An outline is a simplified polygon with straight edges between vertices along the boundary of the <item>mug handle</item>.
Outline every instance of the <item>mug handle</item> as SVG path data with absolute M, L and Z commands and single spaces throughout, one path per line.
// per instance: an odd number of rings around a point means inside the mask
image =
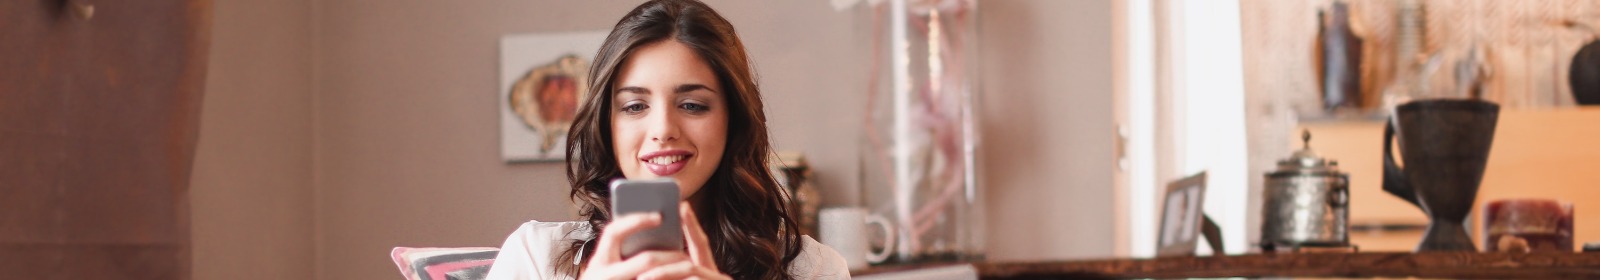
M 869 225 L 876 224 L 883 230 L 885 238 L 884 247 L 881 251 L 873 252 L 869 252 L 865 259 L 872 264 L 878 264 L 886 261 L 894 250 L 896 243 L 896 233 L 893 224 L 886 218 L 881 215 L 874 214 L 866 216 L 865 223 Z
M 1394 157 L 1392 148 L 1393 142 L 1396 132 L 1395 123 L 1397 120 L 1392 117 L 1386 122 L 1384 133 L 1383 151 L 1383 163 L 1382 186 L 1383 190 L 1404 200 L 1414 205 L 1421 207 L 1416 197 L 1415 191 L 1409 184 L 1402 168 L 1398 166 Z

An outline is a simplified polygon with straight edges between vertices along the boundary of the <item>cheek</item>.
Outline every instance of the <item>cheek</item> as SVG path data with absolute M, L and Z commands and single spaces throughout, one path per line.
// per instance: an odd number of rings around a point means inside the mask
M 725 115 L 718 119 L 716 124 L 712 125 L 706 137 L 708 141 L 714 142 L 715 149 L 719 151 L 725 151 L 727 139 L 728 123 Z M 719 152 L 720 155 L 723 152 Z
M 729 128 L 726 113 L 724 112 L 707 119 L 696 132 L 696 142 L 701 143 L 700 149 L 712 156 L 711 158 L 720 161 L 722 154 L 726 153 L 728 129 Z
M 632 178 L 637 177 L 636 171 L 639 163 L 636 159 L 639 145 L 642 134 L 634 125 L 625 121 L 614 121 L 618 119 L 614 116 L 611 130 L 612 144 L 614 156 L 619 168 L 623 171 L 625 177 Z

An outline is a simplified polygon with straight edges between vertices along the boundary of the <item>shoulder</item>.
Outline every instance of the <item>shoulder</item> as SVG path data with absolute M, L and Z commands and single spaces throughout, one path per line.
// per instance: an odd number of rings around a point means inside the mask
M 579 221 L 551 222 L 530 221 L 521 224 L 507 239 L 519 239 L 533 243 L 540 243 L 554 245 L 559 242 L 571 240 L 583 239 L 588 237 L 590 232 L 590 227 L 588 223 Z
M 817 241 L 809 236 L 801 235 L 802 250 L 790 266 L 790 275 L 797 279 L 850 279 L 850 273 L 845 259 L 833 249 Z
M 581 233 L 585 234 L 589 232 L 589 223 L 582 221 L 546 222 L 542 222 L 534 220 L 523 223 L 518 229 L 517 232 L 524 232 L 532 234 L 538 234 L 549 235 L 553 237 L 566 237 L 570 233 Z
M 554 274 L 554 268 L 559 265 L 556 260 L 561 252 L 573 241 L 589 237 L 590 228 L 588 223 L 575 221 L 565 222 L 548 222 L 530 221 L 522 224 L 506 238 L 486 279 L 561 279 Z

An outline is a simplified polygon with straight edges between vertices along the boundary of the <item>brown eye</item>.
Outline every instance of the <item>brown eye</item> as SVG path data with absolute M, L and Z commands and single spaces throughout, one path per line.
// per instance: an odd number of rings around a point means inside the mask
M 685 103 L 678 106 L 681 108 L 688 111 L 697 113 L 702 112 L 710 111 L 710 107 L 705 105 L 694 103 Z
M 629 103 L 618 109 L 625 114 L 636 114 L 641 112 L 648 108 L 648 106 L 642 103 Z

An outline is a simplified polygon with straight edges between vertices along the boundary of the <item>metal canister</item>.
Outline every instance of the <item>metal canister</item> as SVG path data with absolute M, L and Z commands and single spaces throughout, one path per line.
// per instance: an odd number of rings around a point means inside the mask
M 1307 130 L 1302 136 L 1305 146 L 1288 158 L 1278 161 L 1277 169 L 1266 174 L 1263 212 L 1262 245 L 1286 248 L 1315 247 L 1348 247 L 1348 175 L 1339 170 L 1337 161 L 1329 160 L 1317 156 L 1309 146 L 1310 134 Z

